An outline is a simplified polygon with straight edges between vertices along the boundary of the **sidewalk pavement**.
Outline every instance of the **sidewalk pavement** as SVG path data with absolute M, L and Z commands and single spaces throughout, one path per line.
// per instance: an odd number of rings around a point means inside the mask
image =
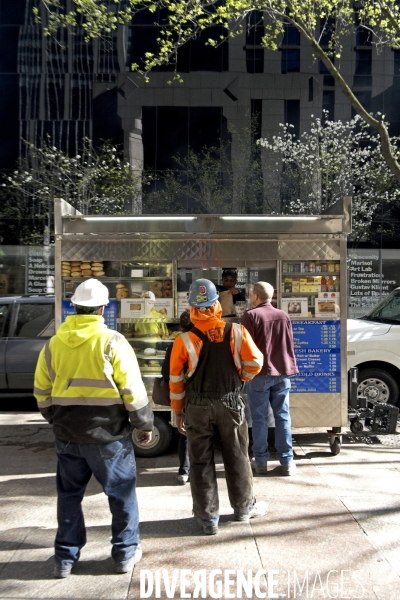
M 71 576 L 64 580 L 52 579 L 53 543 L 56 529 L 55 458 L 52 431 L 38 413 L 0 413 L 0 507 L 0 595 L 1 599 L 103 599 L 111 600 L 165 597 L 184 598 L 194 593 L 198 581 L 198 597 L 237 598 L 237 582 L 243 598 L 363 598 L 367 600 L 400 600 L 400 435 L 375 438 L 344 436 L 341 454 L 332 457 L 325 430 L 294 430 L 297 471 L 296 477 L 281 477 L 277 460 L 270 461 L 268 475 L 253 478 L 256 499 L 268 501 L 269 511 L 265 517 L 253 519 L 248 523 L 234 522 L 228 500 L 221 459 L 217 452 L 221 520 L 219 536 L 204 536 L 191 513 L 190 487 L 177 485 L 176 477 L 178 461 L 177 452 L 151 459 L 138 458 L 138 487 L 143 555 L 133 574 L 119 575 L 113 573 L 110 555 L 110 517 L 107 500 L 96 481 L 90 481 L 84 501 L 88 541 Z M 175 593 L 166 594 L 173 580 L 174 573 L 177 580 Z M 159 572 L 161 576 L 158 595 L 156 583 Z M 153 592 L 149 592 L 149 580 L 154 582 Z M 145 584 L 140 592 L 140 573 Z

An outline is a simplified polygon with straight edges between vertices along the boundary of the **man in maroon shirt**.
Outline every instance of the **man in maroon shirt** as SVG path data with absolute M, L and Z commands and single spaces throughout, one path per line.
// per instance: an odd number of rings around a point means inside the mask
M 267 474 L 267 462 L 269 458 L 268 445 L 268 429 L 267 422 L 269 404 L 272 409 L 275 421 L 275 444 L 283 475 L 289 476 L 294 474 L 296 466 L 293 459 L 293 455 L 290 414 L 289 409 L 290 376 L 298 374 L 298 370 L 295 358 L 292 328 L 290 319 L 284 311 L 274 308 L 270 301 L 274 293 L 273 286 L 265 282 L 256 282 L 250 292 L 250 303 L 252 308 L 245 313 L 241 322 L 250 333 L 257 346 L 264 356 L 264 363 L 260 373 L 247 383 L 247 392 L 252 419 L 253 453 L 252 467 L 257 474 Z

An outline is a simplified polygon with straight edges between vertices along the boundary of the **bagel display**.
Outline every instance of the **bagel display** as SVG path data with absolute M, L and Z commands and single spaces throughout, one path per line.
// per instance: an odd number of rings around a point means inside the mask
M 165 291 L 166 290 L 172 290 L 172 280 L 165 280 L 163 286 Z
M 162 296 L 165 298 L 171 298 L 172 296 L 172 290 L 170 289 L 164 289 Z
M 151 291 L 156 294 L 156 292 L 161 292 L 162 288 L 162 282 L 160 281 L 153 281 L 152 283 L 151 281 L 150 287 Z
M 103 261 L 91 261 L 93 262 L 87 261 L 62 261 L 61 265 L 62 277 L 103 277 L 105 274 Z
M 157 354 L 156 353 L 156 349 L 149 347 L 150 348 L 145 348 L 143 352 L 145 355 L 149 355 L 149 356 Z

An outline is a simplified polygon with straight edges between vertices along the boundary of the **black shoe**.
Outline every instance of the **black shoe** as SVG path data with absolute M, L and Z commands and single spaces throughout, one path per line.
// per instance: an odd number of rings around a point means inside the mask
M 207 535 L 214 535 L 218 534 L 218 523 L 214 523 L 209 520 L 203 520 L 199 518 L 197 518 L 198 523 L 200 524 L 202 528 L 204 533 Z

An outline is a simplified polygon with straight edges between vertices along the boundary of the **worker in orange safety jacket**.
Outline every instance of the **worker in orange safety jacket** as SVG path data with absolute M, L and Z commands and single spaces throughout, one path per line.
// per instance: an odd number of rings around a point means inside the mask
M 244 382 L 249 381 L 259 373 L 263 364 L 263 357 L 246 329 L 240 324 L 224 322 L 221 318 L 222 310 L 215 285 L 207 279 L 200 279 L 192 283 L 189 290 L 190 320 L 195 325 L 191 331 L 183 333 L 175 340 L 171 354 L 170 371 L 170 391 L 171 405 L 176 415 L 179 432 L 187 434 L 191 469 L 190 483 L 193 501 L 193 512 L 206 534 L 212 535 L 218 533 L 219 503 L 215 468 L 213 443 L 217 438 L 221 448 L 230 502 L 234 512 L 234 520 L 247 522 L 251 517 L 262 516 L 268 511 L 265 502 L 256 503 L 253 493 L 252 475 L 248 454 L 248 428 L 244 413 L 244 404 L 240 394 Z

